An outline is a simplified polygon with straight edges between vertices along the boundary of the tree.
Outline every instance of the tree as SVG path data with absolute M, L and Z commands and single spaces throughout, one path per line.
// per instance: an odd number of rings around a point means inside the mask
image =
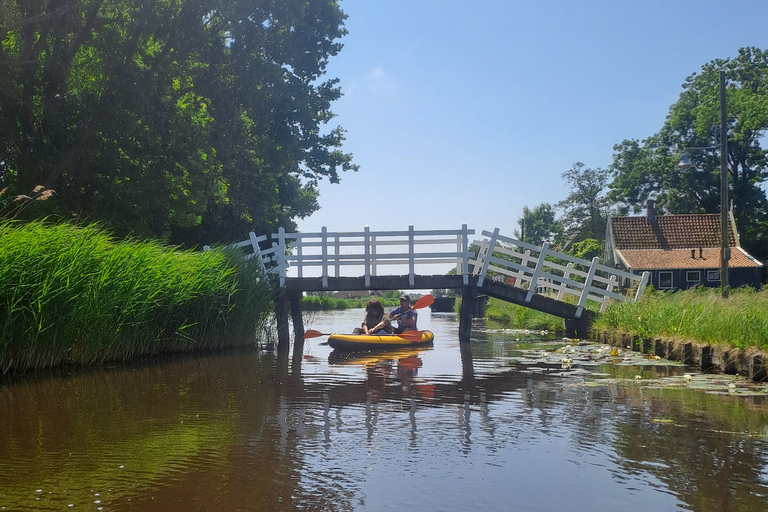
M 551 244 L 556 242 L 560 237 L 562 233 L 562 228 L 559 222 L 555 220 L 555 211 L 549 203 L 542 203 L 531 210 L 526 205 L 523 209 L 523 216 L 517 220 L 520 230 L 515 230 L 514 235 L 522 241 L 535 245 L 542 245 L 546 242 Z
M 294 221 L 317 210 L 317 182 L 322 179 L 338 182 L 340 172 L 357 168 L 340 148 L 344 138 L 342 128 L 322 129 L 333 117 L 329 104 L 341 95 L 336 80 L 322 80 L 328 60 L 340 51 L 345 17 L 336 0 L 155 0 L 72 0 L 66 1 L 2 0 L 0 14 L 0 178 L 14 193 L 26 193 L 39 185 L 57 192 L 35 215 L 79 216 L 106 221 L 120 234 L 155 235 L 177 243 L 195 244 L 240 239 L 250 230 L 268 234 L 279 226 L 295 229 Z
M 605 236 L 605 229 L 609 208 L 606 187 L 610 178 L 610 171 L 599 168 L 595 169 L 585 168 L 584 164 L 576 162 L 570 170 L 564 172 L 562 176 L 570 186 L 571 191 L 565 200 L 559 202 L 556 206 L 564 212 L 560 221 L 563 227 L 565 236 L 573 241 L 579 241 L 590 239 L 602 240 Z
M 694 73 L 686 79 L 678 101 L 673 105 L 660 132 L 642 141 L 626 140 L 614 147 L 615 154 L 611 170 L 615 176 L 610 185 L 609 199 L 620 203 L 621 212 L 640 212 L 648 198 L 655 198 L 660 212 L 679 213 L 718 213 L 720 204 L 719 165 L 719 134 L 713 128 L 719 124 L 719 70 L 725 70 L 727 83 L 728 177 L 734 213 L 743 245 L 754 254 L 765 257 L 768 234 L 768 201 L 759 186 L 768 178 L 767 152 L 760 146 L 768 128 L 768 52 L 750 47 L 740 49 L 736 58 L 714 60 L 704 65 L 700 73 Z M 687 153 L 695 167 L 683 172 L 675 168 L 685 148 L 706 148 L 690 149 Z

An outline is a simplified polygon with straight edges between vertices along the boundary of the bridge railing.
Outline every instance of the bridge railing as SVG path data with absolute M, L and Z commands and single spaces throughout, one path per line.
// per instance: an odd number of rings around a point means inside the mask
M 275 246 L 276 270 L 279 276 L 281 287 L 285 285 L 289 267 L 293 269 L 299 278 L 308 277 L 307 273 L 319 273 L 324 287 L 328 287 L 328 277 L 341 277 L 345 273 L 364 278 L 365 287 L 370 287 L 370 276 L 392 275 L 381 271 L 383 267 L 399 266 L 408 270 L 409 284 L 413 287 L 417 268 L 422 268 L 426 265 L 445 264 L 456 265 L 458 275 L 464 275 L 464 285 L 469 283 L 469 260 L 474 254 L 469 253 L 469 236 L 475 233 L 464 224 L 460 230 L 429 230 L 417 231 L 411 224 L 407 231 L 371 231 L 367 225 L 361 232 L 329 232 L 325 226 L 320 233 L 286 233 L 283 228 L 271 236 Z
M 478 287 L 482 287 L 484 281 L 490 272 L 496 275 L 493 279 L 503 280 L 506 284 L 528 290 L 525 302 L 530 302 L 534 294 L 554 295 L 557 300 L 562 300 L 566 294 L 578 297 L 576 317 L 580 317 L 587 302 L 592 301 L 599 303 L 601 313 L 611 300 L 624 301 L 632 298 L 637 301 L 643 294 L 651 275 L 646 271 L 642 276 L 601 265 L 597 256 L 590 261 L 552 250 L 547 243 L 540 247 L 500 235 L 498 227 L 493 232 L 483 231 L 482 235 L 486 238 L 477 243 L 480 248 L 476 259 L 471 259 L 469 263 L 473 266 L 473 275 L 478 276 Z M 622 289 L 633 289 L 637 286 L 634 298 L 620 293 Z
M 268 238 L 266 235 L 256 236 L 255 232 L 249 232 L 249 239 L 226 246 L 224 248 L 235 249 L 243 249 L 248 251 L 243 258 L 248 259 L 258 257 L 261 270 L 263 275 L 273 274 L 278 272 L 278 258 L 276 254 L 278 249 L 277 243 L 273 242 L 270 247 L 263 249 L 261 247 Z M 203 251 L 210 251 L 210 246 L 203 246 Z

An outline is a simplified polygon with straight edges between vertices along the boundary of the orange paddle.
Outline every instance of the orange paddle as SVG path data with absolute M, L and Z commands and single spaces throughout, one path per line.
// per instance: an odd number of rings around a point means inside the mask
M 377 336 L 397 336 L 401 338 L 405 339 L 409 341 L 420 341 L 422 337 L 421 331 L 409 330 L 411 331 L 406 331 L 400 334 L 383 334 Z M 322 333 L 316 330 L 307 330 L 304 334 L 303 339 L 307 339 L 322 336 L 327 336 L 331 333 Z

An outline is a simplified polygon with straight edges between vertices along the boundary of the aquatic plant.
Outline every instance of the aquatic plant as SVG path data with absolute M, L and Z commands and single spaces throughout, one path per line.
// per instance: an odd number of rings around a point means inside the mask
M 154 241 L 115 241 L 99 225 L 80 227 L 70 224 L 24 223 L 8 221 L 0 223 L 0 372 L 48 367 L 70 362 L 85 364 L 165 352 L 201 350 L 254 343 L 254 332 L 265 321 L 270 310 L 270 293 L 266 281 L 258 277 L 258 265 L 231 251 L 192 252 L 168 247 Z

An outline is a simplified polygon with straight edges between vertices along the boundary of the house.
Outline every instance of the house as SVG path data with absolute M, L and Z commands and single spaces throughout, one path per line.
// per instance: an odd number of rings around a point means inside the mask
M 651 275 L 650 285 L 662 290 L 679 290 L 701 285 L 712 287 L 720 287 L 720 272 L 721 218 L 719 214 L 654 215 L 654 200 L 648 200 L 646 216 L 610 217 L 607 224 L 604 258 L 605 265 L 639 274 L 647 270 Z M 762 285 L 764 265 L 747 253 L 740 245 L 732 212 L 728 212 L 730 217 L 728 237 L 730 250 L 729 271 L 729 283 L 730 287 L 750 286 L 758 288 Z

